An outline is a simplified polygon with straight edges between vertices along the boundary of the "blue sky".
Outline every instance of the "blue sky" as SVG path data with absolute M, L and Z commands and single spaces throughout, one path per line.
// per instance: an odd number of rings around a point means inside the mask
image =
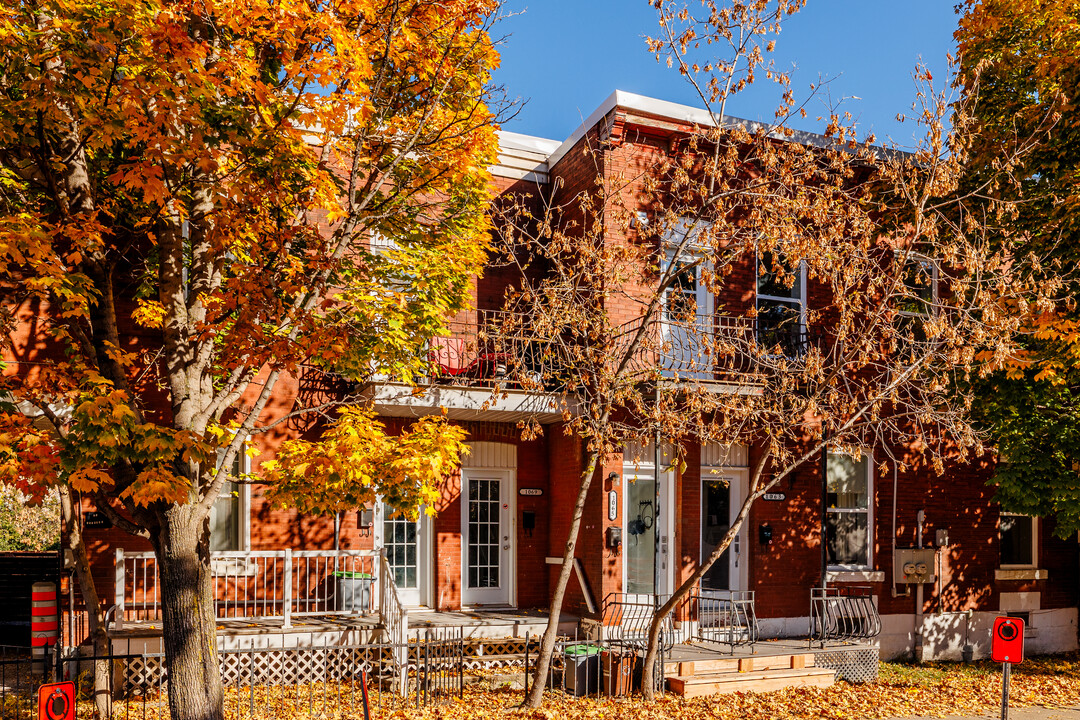
M 678 74 L 657 63 L 647 51 L 642 37 L 655 28 L 655 15 L 647 0 L 507 0 L 506 11 L 520 13 L 497 26 L 495 35 L 508 35 L 501 49 L 502 66 L 494 78 L 513 96 L 528 101 L 517 117 L 505 125 L 506 130 L 562 140 L 616 88 L 675 102 L 697 105 L 695 92 Z M 947 54 L 953 50 L 952 33 L 957 23 L 953 0 L 809 0 L 805 8 L 785 22 L 773 56 L 780 69 L 793 69 L 793 86 L 799 98 L 819 77 L 832 77 L 827 89 L 833 99 L 846 98 L 843 107 L 857 119 L 860 133 L 875 132 L 879 143 L 890 137 L 902 145 L 910 145 L 915 127 L 910 121 L 901 125 L 895 120 L 897 113 L 909 112 L 915 92 L 911 75 L 919 58 L 928 65 L 937 84 L 947 78 Z M 729 114 L 750 119 L 770 120 L 779 99 L 775 84 L 761 81 L 753 88 L 729 102 Z M 801 130 L 820 130 L 812 118 L 792 123 Z M 808 112 L 824 111 L 821 101 L 812 101 Z

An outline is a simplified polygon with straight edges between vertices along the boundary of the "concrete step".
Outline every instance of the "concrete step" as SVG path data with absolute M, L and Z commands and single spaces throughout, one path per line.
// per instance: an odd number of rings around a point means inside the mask
M 768 692 L 793 687 L 827 687 L 833 684 L 835 679 L 835 671 L 830 668 L 812 668 L 777 669 L 749 672 L 727 672 L 710 675 L 678 676 L 667 679 L 669 689 L 674 693 L 686 697 L 691 697 L 734 692 Z

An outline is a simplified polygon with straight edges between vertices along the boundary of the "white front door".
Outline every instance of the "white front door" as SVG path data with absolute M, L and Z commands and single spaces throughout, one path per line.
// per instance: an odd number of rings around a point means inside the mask
M 738 514 L 743 501 L 747 476 L 747 470 L 701 467 L 701 561 L 705 560 L 722 541 Z M 726 551 L 702 578 L 702 588 L 706 590 L 744 590 L 746 575 L 746 531 L 744 526 L 734 538 Z
M 462 584 L 461 601 L 463 605 L 510 605 L 512 601 L 512 566 L 514 542 L 512 473 L 508 470 L 462 469 L 461 519 L 462 523 Z
M 388 564 L 400 597 L 406 605 L 415 607 L 429 605 L 428 590 L 432 568 L 431 539 L 431 519 L 422 509 L 418 520 L 412 521 L 401 515 L 394 515 L 394 509 L 385 503 L 378 506 L 379 515 L 376 519 L 376 530 L 379 534 L 377 541 L 385 550 Z
M 670 470 L 661 471 L 658 494 L 654 471 L 627 465 L 624 469 L 624 538 L 623 587 L 625 593 L 666 595 L 672 591 L 674 566 L 671 560 L 672 532 L 674 511 L 671 503 L 673 474 Z M 657 514 L 656 507 L 658 495 L 660 507 Z

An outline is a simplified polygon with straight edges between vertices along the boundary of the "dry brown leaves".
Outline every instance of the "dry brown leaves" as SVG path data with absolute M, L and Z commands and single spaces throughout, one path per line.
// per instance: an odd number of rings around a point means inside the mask
M 787 720 L 880 718 L 926 716 L 975 715 L 1000 708 L 1001 666 L 983 662 L 967 666 L 951 663 L 916 666 L 883 663 L 878 681 L 860 685 L 838 682 L 828 689 L 802 688 L 766 693 L 737 693 L 690 699 L 669 695 L 647 703 L 636 697 L 617 699 L 574 698 L 557 691 L 548 694 L 542 709 L 521 710 L 518 706 L 524 696 L 523 690 L 474 684 L 466 688 L 463 697 L 426 708 L 416 708 L 415 695 L 405 699 L 371 689 L 371 718 L 401 720 L 474 720 L 478 718 L 506 718 L 510 720 L 612 720 L 629 716 L 637 720 L 665 720 L 771 718 Z M 225 720 L 272 720 L 308 717 L 361 719 L 363 715 L 359 692 L 353 685 L 319 685 L 304 686 L 259 686 L 252 697 L 249 688 L 226 687 Z M 1013 669 L 1011 706 L 1070 707 L 1080 705 L 1080 652 L 1067 655 L 1032 659 Z M 168 711 L 160 696 L 143 704 L 141 699 L 115 705 L 114 720 L 166 720 Z

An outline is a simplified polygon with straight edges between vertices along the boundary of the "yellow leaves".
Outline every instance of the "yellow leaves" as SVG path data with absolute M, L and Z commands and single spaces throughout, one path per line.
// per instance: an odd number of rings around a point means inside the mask
M 156 329 L 162 328 L 166 314 L 164 306 L 159 302 L 139 298 L 137 301 L 137 307 L 132 313 L 132 319 L 142 326 L 147 328 Z
M 119 496 L 129 498 L 135 503 L 142 506 L 147 506 L 152 503 L 161 501 L 173 503 L 182 503 L 188 499 L 190 484 L 186 478 L 176 476 L 168 470 L 159 466 L 154 466 L 140 472 L 135 481 L 121 492 Z
M 334 513 L 349 510 L 372 502 L 378 497 L 410 517 L 415 517 L 421 505 L 432 506 L 439 500 L 442 480 L 459 467 L 461 455 L 467 451 L 464 430 L 436 417 L 423 418 L 397 436 L 387 435 L 383 426 L 369 409 L 347 408 L 319 441 L 291 440 L 282 444 L 275 459 L 262 464 L 263 481 L 268 484 L 267 497 L 277 505 L 296 507 L 303 512 Z

